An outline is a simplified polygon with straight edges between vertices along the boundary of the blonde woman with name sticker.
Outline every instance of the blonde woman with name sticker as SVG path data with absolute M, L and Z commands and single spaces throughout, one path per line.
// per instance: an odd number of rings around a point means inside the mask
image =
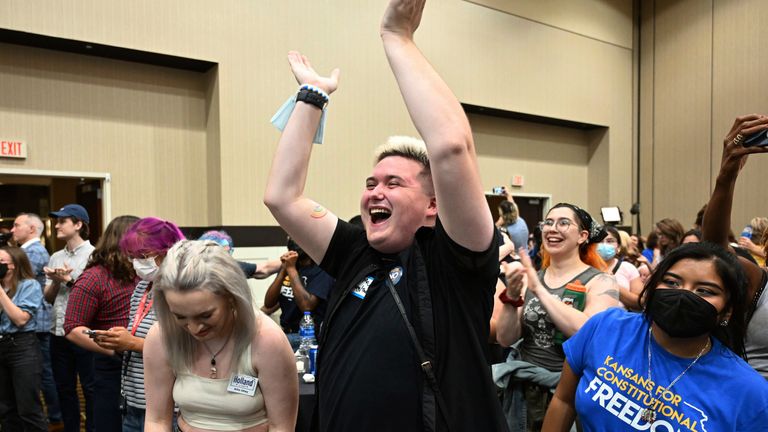
M 257 432 L 294 431 L 298 405 L 298 385 L 293 355 L 283 332 L 275 323 L 253 308 L 251 293 L 243 273 L 235 260 L 216 243 L 207 241 L 181 241 L 169 250 L 156 281 L 155 307 L 158 321 L 147 336 L 144 353 L 147 408 L 145 431 L 167 431 L 172 429 L 174 402 L 179 406 L 178 431 L 238 431 Z

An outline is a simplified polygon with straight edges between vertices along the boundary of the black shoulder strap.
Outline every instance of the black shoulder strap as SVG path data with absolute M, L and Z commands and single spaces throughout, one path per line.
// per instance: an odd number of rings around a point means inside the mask
M 120 406 L 121 414 L 126 415 L 128 406 L 127 407 L 127 402 L 125 390 L 125 381 L 127 376 L 127 372 L 132 352 L 128 350 L 123 354 L 124 360 L 121 375 L 120 396 L 119 400 L 120 402 Z
M 390 278 L 385 276 L 386 283 L 393 297 L 413 343 L 427 384 L 424 388 L 423 401 L 423 410 L 425 431 L 430 432 L 436 431 L 436 420 L 434 414 L 434 403 L 437 402 L 437 407 L 441 414 L 448 428 L 451 424 L 441 392 L 434 373 L 432 361 L 425 354 L 423 348 L 417 337 L 414 329 L 407 317 L 403 304 Z M 428 312 L 431 314 L 431 304 Z
M 611 273 L 615 275 L 618 270 L 623 262 L 623 259 L 618 257 L 616 265 L 613 268 Z

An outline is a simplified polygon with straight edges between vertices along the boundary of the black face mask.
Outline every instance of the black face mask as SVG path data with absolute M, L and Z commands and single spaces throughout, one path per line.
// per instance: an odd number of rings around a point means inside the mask
M 8 265 L 5 263 L 0 263 L 0 279 L 4 278 L 6 275 L 8 271 Z
M 657 289 L 647 306 L 647 310 L 652 320 L 671 337 L 696 337 L 712 331 L 717 327 L 718 313 L 714 306 L 702 298 L 690 291 L 683 289 Z

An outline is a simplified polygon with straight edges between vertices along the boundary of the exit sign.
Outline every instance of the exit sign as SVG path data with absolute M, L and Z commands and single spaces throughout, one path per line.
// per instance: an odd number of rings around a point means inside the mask
M 24 141 L 8 140 L 0 140 L 0 157 L 7 158 L 12 158 L 27 159 L 27 145 Z

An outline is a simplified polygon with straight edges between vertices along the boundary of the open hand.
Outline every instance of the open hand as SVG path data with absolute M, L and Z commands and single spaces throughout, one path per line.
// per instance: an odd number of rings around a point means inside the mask
M 412 38 L 414 33 L 419 26 L 422 16 L 425 3 L 425 0 L 391 0 L 384 14 L 381 24 L 381 32 L 382 36 L 386 34 L 394 34 L 408 38 Z
M 324 91 L 329 95 L 335 91 L 338 86 L 339 76 L 340 72 L 338 68 L 334 69 L 329 77 L 322 77 L 313 69 L 307 57 L 296 51 L 289 51 L 288 56 L 288 60 L 292 71 L 297 81 L 300 85 L 309 84 L 318 87 Z

